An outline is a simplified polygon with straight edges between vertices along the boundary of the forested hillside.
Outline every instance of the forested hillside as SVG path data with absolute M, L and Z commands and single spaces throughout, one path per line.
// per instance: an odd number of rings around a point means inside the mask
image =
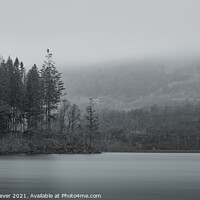
M 112 109 L 128 110 L 156 104 L 159 105 L 169 105 L 175 103 L 176 101 L 181 102 L 188 100 L 198 102 L 200 95 L 199 91 L 200 79 L 200 63 L 199 59 L 187 60 L 181 59 L 183 60 L 161 61 L 126 61 L 117 63 L 113 62 L 90 66 L 70 68 L 63 71 L 63 80 L 68 88 L 69 97 L 71 100 L 84 107 L 87 102 L 88 97 L 93 97 L 98 105 L 99 109 L 105 108 Z

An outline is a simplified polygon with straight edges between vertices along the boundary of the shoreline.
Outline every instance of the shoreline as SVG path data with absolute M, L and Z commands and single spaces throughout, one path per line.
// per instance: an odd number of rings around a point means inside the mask
M 200 150 L 141 150 L 139 151 L 121 151 L 115 152 L 117 151 L 113 152 L 115 151 L 105 152 L 101 152 L 104 153 L 200 153 Z
M 78 152 L 74 153 L 73 152 L 63 153 L 57 153 L 53 152 L 51 153 L 52 152 L 46 153 L 8 153 L 2 154 L 1 152 L 0 156 L 11 156 L 15 155 L 26 156 L 43 155 L 50 155 L 54 154 L 55 155 L 86 155 L 98 154 L 107 153 L 122 153 L 122 154 L 125 153 L 200 153 L 200 150 L 159 150 L 155 151 L 154 149 L 154 151 L 148 150 L 145 150 L 141 151 L 136 151 L 132 152 L 128 151 L 127 152 L 123 151 L 123 152 L 122 151 L 110 152 L 82 152 L 76 153 Z

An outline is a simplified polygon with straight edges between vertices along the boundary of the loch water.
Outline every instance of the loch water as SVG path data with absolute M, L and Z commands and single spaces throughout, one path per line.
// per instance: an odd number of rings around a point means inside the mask
M 84 154 L 50 155 L 18 155 L 0 156 L 0 194 L 43 194 L 47 193 L 56 194 L 101 194 L 101 200 L 200 200 L 200 153 L 103 153 L 101 154 L 94 154 L 88 155 Z M 65 199 L 60 196 L 60 199 Z

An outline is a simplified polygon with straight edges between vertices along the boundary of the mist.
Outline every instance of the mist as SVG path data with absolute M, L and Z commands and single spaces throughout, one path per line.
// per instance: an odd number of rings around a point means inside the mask
M 52 51 L 56 63 L 62 68 L 78 65 L 85 65 L 110 61 L 117 61 L 129 59 L 138 59 L 182 57 L 191 57 L 199 54 L 200 50 L 199 41 L 200 30 L 199 13 L 198 9 L 200 5 L 199 1 L 195 0 L 173 0 L 166 1 L 150 0 L 129 0 L 123 1 L 117 0 L 103 0 L 99 1 L 83 0 L 71 1 L 73 0 L 60 0 L 58 4 L 56 0 L 32 1 L 19 0 L 15 2 L 8 0 L 0 0 L 2 10 L 0 16 L 2 26 L 0 36 L 0 52 L 5 59 L 9 56 L 15 57 L 18 56 L 25 64 L 29 68 L 36 64 L 40 66 L 43 61 L 47 47 Z

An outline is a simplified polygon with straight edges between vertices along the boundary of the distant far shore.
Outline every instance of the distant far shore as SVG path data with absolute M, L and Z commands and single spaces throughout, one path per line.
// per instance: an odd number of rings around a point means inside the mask
M 119 151 L 103 152 L 104 153 L 200 153 L 200 150 L 142 150 L 138 151 Z

